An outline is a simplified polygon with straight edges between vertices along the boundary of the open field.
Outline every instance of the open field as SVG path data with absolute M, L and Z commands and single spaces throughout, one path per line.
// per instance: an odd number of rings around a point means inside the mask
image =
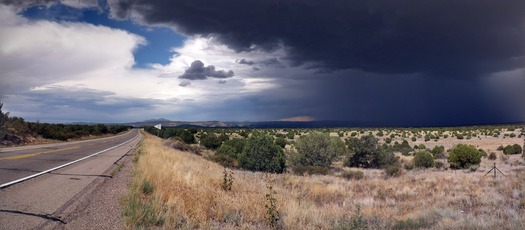
M 250 229 L 270 228 L 268 216 L 268 195 L 276 199 L 275 207 L 280 217 L 275 227 L 287 229 L 495 229 L 525 229 L 525 165 L 521 155 L 504 156 L 500 150 L 495 161 L 483 158 L 477 171 L 442 169 L 437 168 L 404 170 L 400 177 L 385 177 L 383 170 L 375 169 L 347 168 L 337 161 L 332 166 L 341 170 L 358 170 L 364 172 L 364 179 L 347 180 L 339 176 L 338 170 L 328 175 L 299 176 L 290 174 L 269 174 L 239 170 L 233 170 L 233 182 L 230 192 L 222 188 L 224 168 L 218 164 L 197 155 L 172 149 L 164 145 L 165 140 L 147 134 L 135 164 L 133 181 L 128 195 L 123 201 L 128 227 L 133 228 L 137 227 L 158 226 L 163 228 Z M 423 143 L 428 146 L 437 145 L 452 146 L 458 142 L 472 144 L 493 153 L 499 145 L 523 144 L 523 137 L 509 138 L 502 133 L 501 137 L 475 136 L 461 140 L 451 136 L 424 142 L 424 135 L 411 144 Z M 494 164 L 507 176 L 494 178 L 484 175 Z M 353 131 L 348 131 L 341 135 L 336 132 L 331 134 L 346 137 Z M 402 161 L 410 160 L 411 156 L 403 156 Z M 513 131 L 519 136 L 520 130 Z M 267 188 L 272 185 L 272 192 Z

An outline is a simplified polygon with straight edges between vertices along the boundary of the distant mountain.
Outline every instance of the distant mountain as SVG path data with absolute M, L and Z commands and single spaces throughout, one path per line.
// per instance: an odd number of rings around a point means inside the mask
M 347 121 L 277 121 L 264 121 L 256 122 L 244 121 L 240 122 L 206 121 L 197 121 L 193 122 L 185 121 L 172 121 L 165 119 L 154 119 L 150 120 L 146 120 L 141 122 L 127 123 L 125 124 L 136 127 L 153 126 L 161 123 L 163 127 L 182 127 L 186 128 L 190 127 L 215 128 L 324 128 L 347 127 L 365 127 L 365 124 L 357 122 Z

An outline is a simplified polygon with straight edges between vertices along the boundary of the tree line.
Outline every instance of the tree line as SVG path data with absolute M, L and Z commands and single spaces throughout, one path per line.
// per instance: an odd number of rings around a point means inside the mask
M 131 126 L 98 124 L 94 125 L 64 124 L 57 124 L 34 122 L 29 122 L 20 117 L 10 116 L 8 112 L 2 112 L 3 103 L 0 103 L 0 145 L 5 146 L 26 144 L 30 139 L 40 137 L 54 140 L 65 141 L 73 139 L 77 139 L 88 136 L 95 136 L 107 134 L 117 134 L 131 129 Z

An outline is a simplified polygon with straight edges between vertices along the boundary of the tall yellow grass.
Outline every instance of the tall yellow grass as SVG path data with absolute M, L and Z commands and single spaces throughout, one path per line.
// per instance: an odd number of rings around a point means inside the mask
M 235 170 L 232 191 L 224 191 L 221 187 L 223 167 L 194 154 L 179 151 L 163 146 L 162 140 L 148 134 L 142 145 L 142 153 L 134 168 L 133 181 L 135 192 L 130 192 L 130 196 L 137 196 L 141 199 L 149 199 L 153 201 L 155 215 L 164 217 L 160 224 L 163 228 L 248 229 L 260 229 L 269 228 L 266 218 L 265 197 L 267 191 L 266 184 L 269 180 L 277 194 L 277 208 L 281 215 L 279 227 L 286 229 L 347 229 L 353 227 L 356 219 L 362 218 L 366 226 L 372 229 L 412 229 L 416 228 L 437 229 L 525 229 L 525 167 L 521 164 L 505 167 L 506 178 L 483 177 L 484 171 L 488 169 L 488 163 L 475 172 L 430 169 L 407 171 L 399 178 L 384 178 L 380 170 L 365 170 L 365 178 L 361 180 L 347 180 L 334 176 L 297 176 L 286 174 L 276 175 Z M 135 191 L 145 181 L 151 182 L 154 188 L 152 195 L 145 195 Z M 128 227 L 133 228 L 140 225 L 130 219 Z

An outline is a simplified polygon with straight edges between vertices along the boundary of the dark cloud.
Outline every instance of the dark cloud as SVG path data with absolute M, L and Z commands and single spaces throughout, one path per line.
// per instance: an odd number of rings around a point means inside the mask
M 61 87 L 57 86 L 48 88 L 41 90 L 35 90 L 20 92 L 15 95 L 10 95 L 5 98 L 5 104 L 9 106 L 9 110 L 13 115 L 22 117 L 31 121 L 60 122 L 88 121 L 99 122 L 112 122 L 135 121 L 145 118 L 138 114 L 150 113 L 159 105 L 164 105 L 168 102 L 161 100 L 117 96 L 114 92 L 72 87 Z M 33 111 L 41 111 L 36 113 Z
M 240 64 L 248 65 L 250 66 L 255 64 L 255 62 L 246 60 L 247 59 L 243 59 L 236 61 Z
M 203 62 L 199 60 L 195 60 L 197 61 L 192 62 L 190 66 L 184 73 L 184 74 L 179 76 L 178 78 L 182 79 L 195 80 L 203 80 L 209 78 L 207 77 L 218 78 L 229 78 L 234 76 L 234 72 L 231 70 L 227 71 L 221 70 L 215 70 L 215 66 L 211 65 L 205 67 Z
M 225 84 L 228 82 L 226 80 L 222 79 L 218 81 L 218 84 Z
M 78 9 L 87 8 L 97 8 L 101 12 L 102 8 L 97 0 L 81 0 L 83 1 L 75 0 L 22 0 L 24 1 L 18 0 L 0 0 L 0 4 L 8 5 L 14 8 L 18 11 L 20 11 L 32 6 L 37 6 L 44 5 L 50 7 L 55 4 L 59 3 L 66 6 Z
M 451 78 L 472 79 L 493 72 L 518 68 L 525 64 L 525 46 L 521 45 L 525 38 L 525 0 L 505 0 L 501 1 L 483 0 L 476 1 L 466 0 L 425 1 L 403 0 L 399 1 L 381 0 L 364 1 L 360 0 L 338 0 L 334 1 L 296 0 L 283 1 L 279 0 L 184 1 L 110 0 L 109 4 L 114 17 L 121 18 L 129 18 L 131 14 L 142 23 L 173 26 L 179 32 L 190 35 L 213 36 L 236 51 L 248 51 L 254 48 L 271 50 L 284 45 L 288 53 L 288 59 L 297 65 L 307 62 L 319 63 L 314 67 L 329 70 L 356 69 L 378 73 L 420 73 Z
M 184 87 L 190 86 L 191 84 L 191 82 L 189 81 L 182 81 L 179 85 L 179 86 Z

